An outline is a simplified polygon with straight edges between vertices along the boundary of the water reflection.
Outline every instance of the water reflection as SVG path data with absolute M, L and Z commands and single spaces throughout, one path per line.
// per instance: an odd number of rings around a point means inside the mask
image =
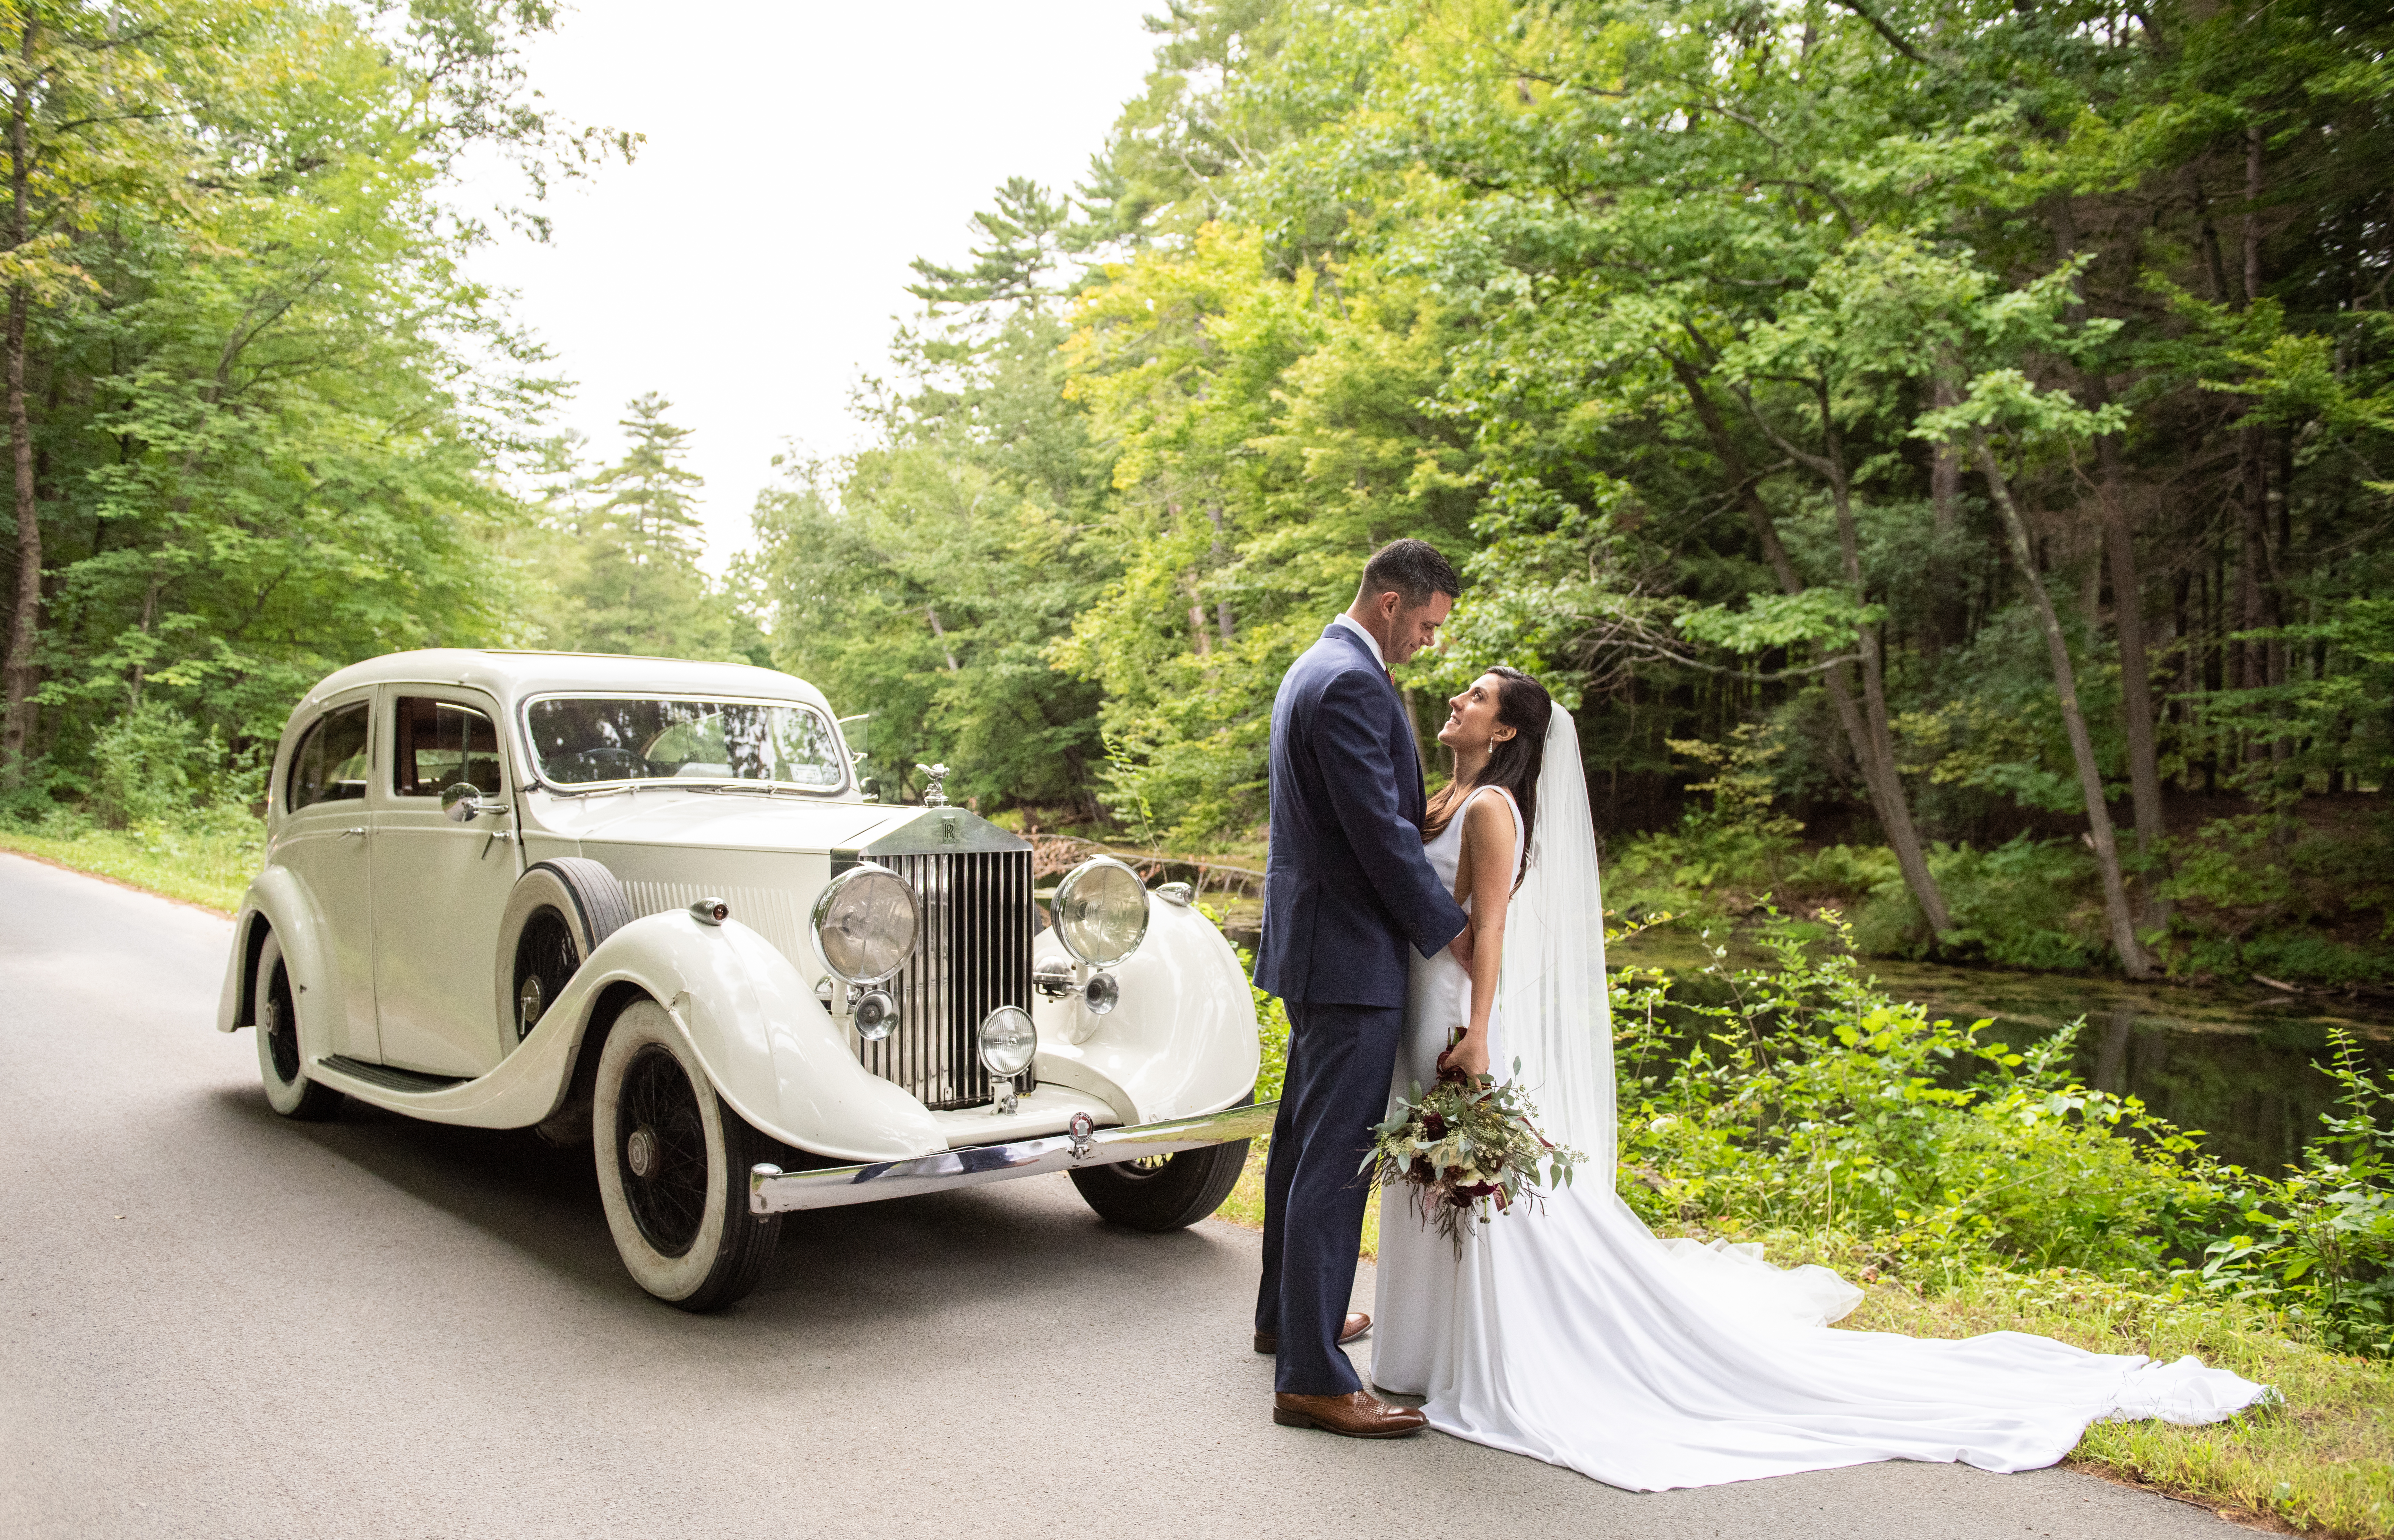
M 2259 1170 L 2274 1170 L 2296 1159 L 2333 1100 L 2335 1084 L 2314 1066 L 2329 1057 L 2329 1029 L 2342 1025 L 2362 1038 L 2365 1056 L 2380 1073 L 2394 1073 L 2394 1013 L 2369 1010 L 2328 996 L 2286 994 L 2255 986 L 2190 987 L 1950 967 L 1874 959 L 1863 965 L 1889 994 L 1962 1021 L 1993 1017 L 1995 1035 L 2017 1045 L 2049 1033 L 2083 1014 L 2087 1020 L 2076 1044 L 2076 1073 L 2095 1088 L 2135 1095 L 2177 1125 L 2204 1131 L 2204 1145 L 2220 1157 Z M 1618 946 L 1608 960 L 1616 966 L 1662 967 L 1693 985 L 1710 956 L 1690 938 L 1644 936 Z M 1728 964 L 1756 967 L 1764 957 L 1733 948 Z

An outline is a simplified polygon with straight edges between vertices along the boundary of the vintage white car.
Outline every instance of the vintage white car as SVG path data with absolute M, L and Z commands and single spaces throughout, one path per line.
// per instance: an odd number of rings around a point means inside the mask
M 617 656 L 442 650 L 398 653 L 335 672 L 300 702 L 281 736 L 270 786 L 267 860 L 238 916 L 217 1025 L 255 1028 L 267 1099 L 286 1117 L 323 1118 L 349 1096 L 412 1117 L 590 1142 L 607 1220 L 629 1272 L 651 1295 L 693 1310 L 724 1306 L 757 1283 L 786 1213 L 1061 1170 L 1103 1218 L 1154 1231 L 1193 1224 L 1223 1202 L 1271 1111 L 1252 1102 L 1260 1058 L 1251 994 L 1232 949 L 1177 886 L 1149 891 L 1132 868 L 1101 856 L 1064 875 L 1042 915 L 1026 841 L 928 791 L 922 806 L 880 805 L 863 796 L 840 727 L 820 692 L 794 677 L 750 666 Z

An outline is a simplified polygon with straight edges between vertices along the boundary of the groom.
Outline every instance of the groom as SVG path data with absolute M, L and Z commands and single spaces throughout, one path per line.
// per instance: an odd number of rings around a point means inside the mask
M 1414 728 L 1388 672 L 1432 640 L 1460 587 L 1452 565 L 1427 543 L 1400 539 L 1371 558 L 1354 602 L 1288 670 L 1274 704 L 1270 749 L 1270 837 L 1256 984 L 1285 1001 L 1293 1027 L 1285 1080 L 1268 1159 L 1263 1272 L 1256 1317 L 1256 1349 L 1277 1353 L 1274 1422 L 1361 1437 L 1402 1437 L 1424 1426 L 1419 1412 L 1385 1403 L 1365 1391 L 1339 1344 L 1368 1330 L 1368 1317 L 1348 1315 L 1367 1190 L 1359 1170 L 1389 1093 L 1408 984 L 1407 945 L 1430 957 L 1463 930 L 1467 919 L 1435 875 L 1423 849 L 1424 783 Z

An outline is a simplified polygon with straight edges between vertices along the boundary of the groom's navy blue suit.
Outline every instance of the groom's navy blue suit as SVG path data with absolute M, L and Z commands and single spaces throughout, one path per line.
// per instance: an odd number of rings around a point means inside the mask
M 1345 1394 L 1361 1386 L 1336 1341 L 1351 1292 L 1367 1187 L 1358 1175 L 1375 1125 L 1383 1118 L 1398 1048 L 1409 974 L 1407 945 L 1430 957 L 1463 929 L 1467 918 L 1437 877 L 1423 850 L 1424 783 L 1412 724 L 1395 688 L 1362 638 L 1335 622 L 1285 675 L 1274 704 L 1270 751 L 1270 837 L 1256 984 L 1286 1002 L 1293 1028 L 1287 1072 L 1268 1159 L 1265 1238 L 1256 1330 L 1278 1335 L 1276 1389 L 1297 1394 Z

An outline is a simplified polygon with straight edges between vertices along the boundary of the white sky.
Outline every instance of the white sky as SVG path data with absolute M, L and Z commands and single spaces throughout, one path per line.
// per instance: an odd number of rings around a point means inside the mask
M 885 7 L 809 0 L 704 0 L 677 7 L 625 0 L 584 0 L 528 58 L 533 84 L 570 119 L 645 132 L 638 160 L 551 191 L 552 244 L 503 235 L 473 262 L 478 277 L 519 292 L 512 312 L 542 336 L 578 390 L 559 426 L 582 431 L 596 460 L 621 453 L 616 420 L 630 397 L 655 388 L 674 401 L 673 421 L 694 430 L 689 465 L 705 478 L 706 567 L 717 572 L 748 539 L 748 513 L 782 448 L 831 455 L 860 445 L 846 403 L 859 374 L 883 368 L 894 318 L 914 311 L 907 263 L 917 255 L 955 265 L 967 257 L 967 220 L 1008 175 L 1027 175 L 1059 191 L 1077 183 L 1124 101 L 1138 90 L 1157 41 L 1140 23 L 1154 0 L 1052 0 L 1000 5 L 927 0 Z M 484 172 L 468 182 L 466 204 L 518 197 L 513 187 Z

